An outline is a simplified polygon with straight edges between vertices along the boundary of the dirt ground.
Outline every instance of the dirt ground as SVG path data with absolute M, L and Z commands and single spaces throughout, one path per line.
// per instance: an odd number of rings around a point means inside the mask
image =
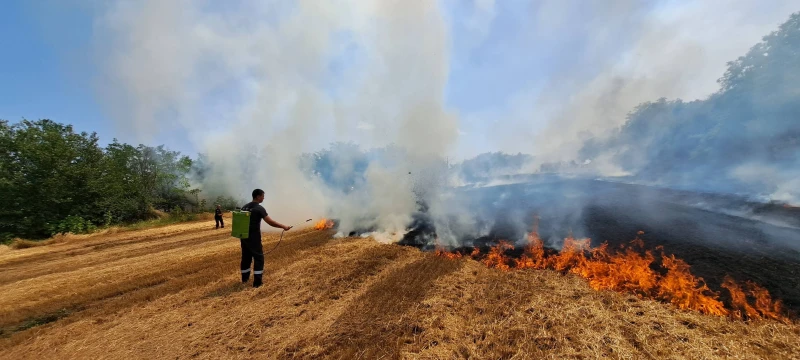
M 64 237 L 47 245 L 23 249 L 0 248 L 0 359 L 197 359 L 308 358 L 361 359 L 394 358 L 423 359 L 655 358 L 660 359 L 755 358 L 800 359 L 800 324 L 786 325 L 771 321 L 747 323 L 675 310 L 668 305 L 617 293 L 593 291 L 582 279 L 549 271 L 500 272 L 469 259 L 449 260 L 408 247 L 381 244 L 368 238 L 332 238 L 330 231 L 291 230 L 278 249 L 266 256 L 265 285 L 257 290 L 240 284 L 238 267 L 239 243 L 226 230 L 215 230 L 209 221 L 144 230 Z M 277 242 L 277 233 L 267 233 L 263 242 L 266 250 Z

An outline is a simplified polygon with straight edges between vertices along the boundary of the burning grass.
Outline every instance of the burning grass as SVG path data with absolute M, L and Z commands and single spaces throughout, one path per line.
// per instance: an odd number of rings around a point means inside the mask
M 335 224 L 333 220 L 323 218 L 314 225 L 314 229 L 317 230 L 325 230 L 333 228 Z
M 754 320 L 769 319 L 790 323 L 790 318 L 780 300 L 774 300 L 766 289 L 750 281 L 740 284 L 730 277 L 726 277 L 722 286 L 728 292 L 729 300 L 724 302 L 719 293 L 710 289 L 702 278 L 694 276 L 686 262 L 672 255 L 666 255 L 662 247 L 656 247 L 657 256 L 653 251 L 645 249 L 644 243 L 638 236 L 629 244 L 613 250 L 605 243 L 593 249 L 589 239 L 576 239 L 571 235 L 565 239 L 562 249 L 558 252 L 545 248 L 536 227 L 527 237 L 528 242 L 521 257 L 513 257 L 507 254 L 515 247 L 506 241 L 501 241 L 484 254 L 476 247 L 468 256 L 481 262 L 488 267 L 506 271 L 513 269 L 550 269 L 562 273 L 572 273 L 586 279 L 593 289 L 630 293 L 640 298 L 654 299 L 669 303 L 681 310 L 693 310 L 705 314 L 730 317 L 739 320 Z M 450 259 L 456 259 L 466 256 L 460 252 L 450 252 L 438 247 L 436 255 Z
M 444 261 L 437 256 L 408 247 L 381 244 L 369 238 L 332 239 L 331 232 L 298 229 L 288 232 L 281 245 L 266 257 L 265 285 L 259 289 L 238 285 L 238 242 L 226 232 L 197 223 L 113 234 L 0 253 L 0 326 L 5 332 L 0 339 L 0 359 L 65 358 L 148 359 L 156 358 L 241 359 L 261 358 L 332 359 L 381 358 L 668 358 L 791 358 L 800 352 L 800 325 L 768 321 L 746 323 L 679 310 L 656 301 L 622 293 L 595 291 L 585 280 L 566 271 L 498 271 L 470 258 L 471 253 L 454 255 L 463 261 Z M 265 233 L 264 247 L 276 243 L 279 236 Z M 499 258 L 510 269 L 516 265 Z

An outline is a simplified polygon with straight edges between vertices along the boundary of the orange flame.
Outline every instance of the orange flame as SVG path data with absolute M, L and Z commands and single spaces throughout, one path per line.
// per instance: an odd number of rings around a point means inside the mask
M 525 249 L 525 253 L 515 262 L 516 267 L 522 269 L 546 269 L 548 265 L 547 259 L 545 257 L 544 245 L 538 234 L 538 218 L 537 218 L 532 232 L 528 236 L 528 244 Z
M 323 230 L 330 229 L 334 227 L 334 222 L 331 220 L 323 218 L 318 222 L 315 224 L 314 229 L 319 230 Z
M 668 269 L 667 274 L 659 279 L 659 284 L 657 297 L 663 300 L 668 301 L 680 309 L 689 309 L 699 311 L 703 313 L 721 316 L 729 315 L 729 311 L 725 307 L 723 303 L 718 299 L 718 295 L 710 290 L 704 282 L 702 278 L 696 277 L 690 273 L 690 267 L 686 262 L 681 259 L 677 259 L 674 255 L 668 257 L 662 254 L 662 267 Z
M 780 300 L 773 300 L 767 290 L 750 281 L 744 282 L 748 292 L 746 294 L 742 287 L 729 277 L 725 277 L 722 287 L 726 288 L 730 293 L 732 302 L 734 309 L 731 313 L 731 316 L 738 319 L 742 319 L 746 318 L 755 319 L 767 318 L 781 321 L 785 321 L 783 305 Z M 748 301 L 748 293 L 753 300 L 752 302 Z
M 505 271 L 509 270 L 510 268 L 509 264 L 510 262 L 508 257 L 504 255 L 504 251 L 515 248 L 511 244 L 506 241 L 500 241 L 498 245 L 492 248 L 486 258 L 483 262 L 487 267 L 493 267 Z
M 444 257 L 451 260 L 460 259 L 464 256 L 463 255 L 457 252 L 451 252 L 447 251 L 442 248 L 437 248 L 435 252 L 436 256 L 439 256 Z
M 464 256 L 460 253 L 456 252 L 450 252 L 448 251 L 439 244 L 439 241 L 437 237 L 435 240 L 436 251 L 435 249 L 435 255 L 438 256 L 453 260 L 458 259 L 460 259 Z
M 651 298 L 670 303 L 679 309 L 692 310 L 707 314 L 747 320 L 772 319 L 788 323 L 789 319 L 780 300 L 773 300 L 768 291 L 754 283 L 747 281 L 743 287 L 727 276 L 722 285 L 730 294 L 731 298 L 729 307 L 721 300 L 718 293 L 709 289 L 704 280 L 691 274 L 689 264 L 673 255 L 665 255 L 661 246 L 655 248 L 662 253 L 656 257 L 651 250 L 644 250 L 644 243 L 638 236 L 627 246 L 621 246 L 618 251 L 609 251 L 607 242 L 595 248 L 590 248 L 590 239 L 574 239 L 571 234 L 565 239 L 561 252 L 548 254 L 538 233 L 538 218 L 534 228 L 527 238 L 524 254 L 514 260 L 505 253 L 515 247 L 507 241 L 501 241 L 484 255 L 475 247 L 469 256 L 484 263 L 488 267 L 508 271 L 512 269 L 550 269 L 565 273 L 569 272 L 585 278 L 593 289 L 632 293 L 641 298 Z M 435 255 L 457 260 L 465 256 L 438 248 Z M 655 264 L 658 257 L 661 261 L 660 265 Z M 659 266 L 661 271 L 653 270 Z

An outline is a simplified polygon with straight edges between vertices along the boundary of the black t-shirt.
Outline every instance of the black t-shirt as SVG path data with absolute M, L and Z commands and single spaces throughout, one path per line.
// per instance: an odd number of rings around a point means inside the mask
M 220 209 L 216 209 L 215 212 L 215 216 L 220 217 L 222 216 L 222 210 Z
M 251 202 L 242 207 L 242 210 L 250 212 L 250 221 L 248 235 L 248 240 L 254 240 L 261 241 L 261 221 L 268 215 L 264 207 L 259 204 L 255 202 Z

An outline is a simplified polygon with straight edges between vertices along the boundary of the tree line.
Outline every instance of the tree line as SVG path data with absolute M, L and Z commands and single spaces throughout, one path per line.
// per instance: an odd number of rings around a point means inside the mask
M 705 99 L 690 102 L 662 99 L 641 104 L 628 115 L 627 122 L 610 139 L 588 141 L 581 151 L 581 157 L 591 159 L 600 154 L 611 154 L 613 162 L 626 171 L 644 180 L 700 189 L 730 192 L 762 192 L 786 199 L 800 199 L 800 145 L 800 13 L 795 13 L 775 31 L 767 35 L 744 55 L 728 63 L 726 71 L 718 81 L 721 89 Z
M 75 132 L 72 126 L 44 119 L 36 121 L 24 120 L 15 124 L 0 119 L 0 213 L 0 241 L 7 241 L 15 237 L 35 239 L 66 232 L 79 233 L 90 232 L 99 227 L 127 223 L 156 218 L 165 213 L 174 215 L 208 210 L 212 206 L 200 197 L 201 190 L 190 183 L 190 176 L 196 170 L 195 161 L 189 157 L 161 146 L 129 145 L 115 140 L 104 147 L 99 145 L 97 133 Z M 228 209 L 236 205 L 231 197 L 217 197 L 213 203 L 224 203 Z

